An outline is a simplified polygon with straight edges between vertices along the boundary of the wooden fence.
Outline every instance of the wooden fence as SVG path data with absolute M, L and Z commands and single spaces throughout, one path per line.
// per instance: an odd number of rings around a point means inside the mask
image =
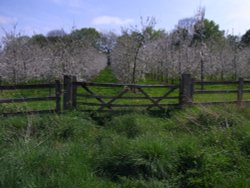
M 77 82 L 75 76 L 67 76 L 64 83 L 66 87 L 64 94 L 64 109 L 70 109 L 75 108 L 79 109 L 80 105 L 85 107 L 83 111 L 94 111 L 101 112 L 112 111 L 116 111 L 117 108 L 120 109 L 140 107 L 143 109 L 150 110 L 155 107 L 158 110 L 165 110 L 169 107 L 184 107 L 190 105 L 204 105 L 227 104 L 235 103 L 241 106 L 244 104 L 250 103 L 250 100 L 243 100 L 243 95 L 246 93 L 250 93 L 250 89 L 244 89 L 245 84 L 250 84 L 250 81 L 247 81 L 240 77 L 238 81 L 196 81 L 192 78 L 190 74 L 183 74 L 180 80 L 180 85 L 148 85 L 126 84 L 103 83 L 81 82 Z M 229 94 L 231 93 L 235 93 L 235 100 L 231 99 L 227 101 L 208 101 L 204 102 L 198 101 L 194 101 L 194 99 L 197 95 L 212 94 L 218 95 L 223 94 Z M 92 88 L 121 88 L 117 94 L 111 96 L 101 95 L 95 92 Z M 154 90 L 166 88 L 166 92 L 161 95 L 163 96 L 153 96 L 148 93 L 143 89 L 150 88 Z M 228 90 L 230 89 L 218 90 L 207 90 L 206 91 L 206 86 L 218 85 L 222 86 L 231 85 L 236 89 Z M 129 93 L 137 90 L 137 94 L 141 94 L 143 96 L 125 96 Z M 146 100 L 150 103 L 133 103 L 133 100 Z M 129 105 L 126 103 L 119 104 L 115 103 L 121 100 L 125 101 L 125 99 L 130 101 Z M 81 87 L 85 92 L 83 93 L 77 90 Z M 89 99 L 95 99 L 95 102 L 89 102 Z M 205 89 L 198 89 L 197 86 L 201 86 Z M 85 101 L 81 101 L 78 99 L 83 99 L 84 97 Z M 167 99 L 167 102 L 163 103 L 161 102 Z M 175 96 L 171 95 L 171 94 L 175 93 Z M 176 102 L 169 102 L 173 100 Z M 85 109 L 89 107 L 91 109 Z M 98 108 L 91 108 L 96 107 Z
M 191 102 L 191 104 L 210 105 L 219 104 L 223 104 L 234 103 L 239 105 L 240 106 L 244 105 L 245 104 L 250 103 L 250 100 L 243 99 L 244 94 L 250 93 L 250 86 L 249 89 L 244 89 L 245 85 L 246 85 L 250 84 L 250 81 L 244 80 L 243 78 L 239 78 L 239 80 L 237 81 L 202 81 L 204 82 L 198 81 L 192 81 L 192 90 L 190 95 L 192 95 Z M 214 94 L 218 95 L 225 94 L 223 95 L 230 94 L 235 94 L 235 100 L 226 101 L 206 102 L 193 102 L 193 95 L 202 94 L 200 95 L 209 94 Z M 216 85 L 233 85 L 237 88 L 233 89 L 221 90 L 202 90 L 194 89 L 196 85 L 202 85 L 203 87 L 207 86 Z
M 27 102 L 46 101 L 55 101 L 55 108 L 53 109 L 39 110 L 26 110 L 11 112 L 1 112 L 0 114 L 2 115 L 21 114 L 28 114 L 41 113 L 60 112 L 61 110 L 61 86 L 60 81 L 56 80 L 54 84 L 42 84 L 16 85 L 0 85 L 0 89 L 2 93 L 5 91 L 27 90 L 36 89 L 51 89 L 51 88 L 55 89 L 55 94 L 54 96 L 36 97 L 28 97 L 0 99 L 0 104 L 21 103 Z
M 183 74 L 180 80 L 180 84 L 143 85 L 135 84 L 98 83 L 88 82 L 81 82 L 77 81 L 75 76 L 64 76 L 64 82 L 62 87 L 59 81 L 57 81 L 53 84 L 14 85 L 0 85 L 0 91 L 23 89 L 55 88 L 55 95 L 53 96 L 40 97 L 0 99 L 0 104 L 7 103 L 14 103 L 38 101 L 55 101 L 55 109 L 42 110 L 19 112 L 15 112 L 15 114 L 22 113 L 60 112 L 61 112 L 61 92 L 63 86 L 63 110 L 76 109 L 87 112 L 113 112 L 117 111 L 130 110 L 138 107 L 142 110 L 152 111 L 153 110 L 159 110 L 163 111 L 171 107 L 184 107 L 190 105 L 209 105 L 220 104 L 235 103 L 240 106 L 241 106 L 250 102 L 244 95 L 248 93 L 250 94 L 250 82 L 241 78 L 237 81 L 197 81 L 193 79 L 190 74 Z M 216 101 L 211 100 L 207 101 L 195 101 L 196 96 L 207 95 L 218 95 L 235 94 L 235 99 Z M 101 94 L 95 91 L 99 88 L 106 88 L 115 89 L 116 93 Z M 211 85 L 224 86 L 229 85 L 234 89 L 214 90 L 216 89 L 211 90 Z M 154 91 L 158 91 L 163 89 L 163 92 L 159 96 L 154 95 Z M 152 90 L 151 94 L 147 89 Z

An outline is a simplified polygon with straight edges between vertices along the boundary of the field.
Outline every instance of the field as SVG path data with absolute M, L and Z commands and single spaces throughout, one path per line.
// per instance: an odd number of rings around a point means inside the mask
M 226 105 L 205 107 L 201 106 L 188 107 L 184 109 L 172 109 L 160 114 L 155 114 L 133 110 L 129 113 L 123 114 L 90 114 L 77 111 L 66 111 L 60 114 L 26 115 L 5 117 L 1 117 L 0 128 L 0 187 L 66 187 L 101 187 L 153 188 L 170 187 L 250 187 L 250 107 L 240 108 L 235 105 Z M 54 107 L 54 102 L 36 102 L 32 103 L 17 103 L 13 105 L 1 105 L 1 110 L 45 109 Z M 44 90 L 21 90 L 17 92 L 1 92 L 3 98 L 13 97 L 54 95 L 54 90 L 42 89 Z M 235 101 L 236 94 L 212 96 L 203 94 L 203 98 L 195 97 L 195 101 L 205 101 L 226 99 Z M 110 71 L 106 70 L 92 81 L 99 82 L 116 82 Z M 94 91 L 104 95 L 117 94 L 118 90 L 106 90 L 96 88 Z M 235 86 L 226 86 L 207 87 L 204 89 L 235 89 Z M 162 95 L 162 90 L 155 91 L 148 89 L 147 92 L 156 95 Z M 155 81 L 146 81 L 152 85 Z M 125 104 L 125 99 L 119 102 Z M 134 101 L 138 103 L 146 101 Z

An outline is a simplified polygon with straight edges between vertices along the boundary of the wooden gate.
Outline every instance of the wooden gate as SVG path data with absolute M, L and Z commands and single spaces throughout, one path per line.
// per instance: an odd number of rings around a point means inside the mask
M 76 91 L 74 103 L 76 108 L 82 111 L 87 112 L 94 112 L 92 111 L 101 112 L 105 112 L 110 111 L 114 112 L 121 111 L 126 111 L 138 109 L 139 110 L 155 111 L 156 110 L 165 111 L 168 107 L 173 106 L 177 106 L 179 103 L 179 85 L 148 85 L 126 84 L 100 83 L 78 82 L 74 82 L 73 84 L 75 88 L 72 90 Z

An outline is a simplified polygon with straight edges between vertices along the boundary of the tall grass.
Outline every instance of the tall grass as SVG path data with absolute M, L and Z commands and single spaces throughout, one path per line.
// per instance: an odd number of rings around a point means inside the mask
M 202 107 L 190 108 L 180 111 L 173 111 L 170 118 L 165 116 L 157 117 L 146 114 L 135 113 L 112 116 L 101 122 L 91 118 L 88 114 L 73 112 L 61 115 L 19 116 L 2 119 L 0 123 L 0 187 L 133 187 L 144 188 L 159 187 L 250 187 L 250 151 L 249 147 L 250 141 L 250 109 L 234 109 L 226 106 L 206 108 Z

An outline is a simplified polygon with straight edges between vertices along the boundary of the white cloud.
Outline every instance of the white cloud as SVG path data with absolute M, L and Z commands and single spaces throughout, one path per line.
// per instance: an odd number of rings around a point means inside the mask
M 132 19 L 123 19 L 118 17 L 106 16 L 99 16 L 101 17 L 97 17 L 92 20 L 92 24 L 97 25 L 124 25 L 129 24 L 134 22 L 134 20 Z
M 16 18 L 3 16 L 0 15 L 0 23 L 1 25 L 8 24 L 12 24 L 17 22 L 17 19 Z

